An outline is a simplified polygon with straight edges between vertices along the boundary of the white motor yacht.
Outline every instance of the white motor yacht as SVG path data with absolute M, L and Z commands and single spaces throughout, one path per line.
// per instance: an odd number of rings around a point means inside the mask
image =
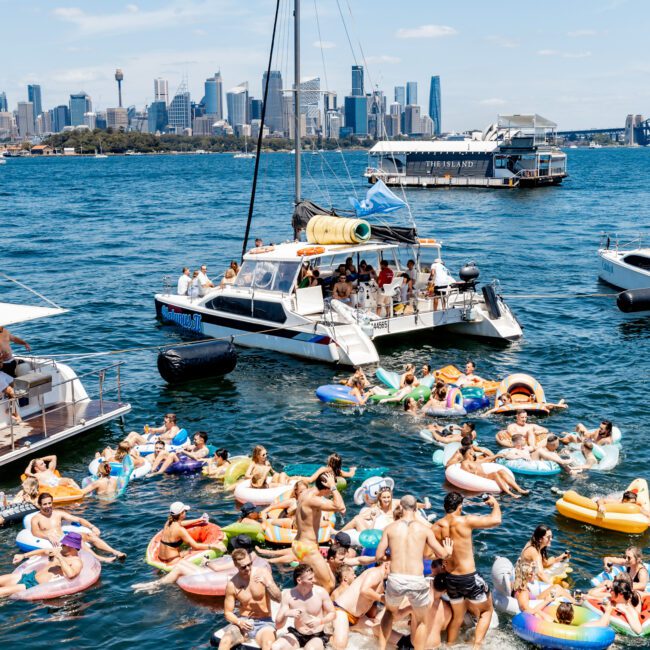
M 71 367 L 54 359 L 35 356 L 15 355 L 17 363 L 13 386 L 16 398 L 10 399 L 0 393 L 0 466 L 9 463 L 91 429 L 123 415 L 131 410 L 130 404 L 121 400 L 120 362 L 79 376 Z M 57 306 L 46 307 L 9 303 L 0 303 L 0 327 L 10 327 L 25 322 L 63 313 L 68 311 Z M 92 377 L 97 384 L 91 392 L 87 387 Z M 21 418 L 20 422 L 12 415 L 17 412 Z
M 650 248 L 620 248 L 617 242 L 614 247 L 610 247 L 610 241 L 608 237 L 606 244 L 597 251 L 600 261 L 599 278 L 611 286 L 624 290 L 650 288 Z

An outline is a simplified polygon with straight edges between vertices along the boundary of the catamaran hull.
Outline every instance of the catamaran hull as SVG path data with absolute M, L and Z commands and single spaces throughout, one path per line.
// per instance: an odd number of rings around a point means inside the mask
M 626 264 L 622 259 L 622 255 L 614 250 L 608 249 L 600 249 L 598 253 L 600 260 L 599 278 L 606 283 L 616 288 L 625 290 L 630 289 L 637 289 L 650 288 L 650 272 L 643 269 Z

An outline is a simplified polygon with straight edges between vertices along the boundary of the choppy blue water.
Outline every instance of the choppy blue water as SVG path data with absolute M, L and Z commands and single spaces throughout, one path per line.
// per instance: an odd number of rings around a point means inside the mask
M 475 358 L 480 375 L 498 378 L 515 371 L 530 372 L 541 381 L 550 399 L 566 398 L 571 409 L 546 421 L 552 431 L 570 430 L 579 420 L 595 426 L 601 418 L 610 418 L 624 431 L 622 461 L 614 471 L 571 479 L 525 480 L 535 495 L 517 502 L 504 497 L 504 525 L 475 536 L 478 565 L 486 575 L 497 552 L 514 560 L 535 526 L 543 522 L 554 526 L 556 550 L 571 549 L 576 582 L 583 584 L 600 569 L 599 555 L 621 552 L 632 538 L 593 529 L 558 517 L 550 485 L 593 494 L 622 489 L 635 477 L 648 474 L 647 426 L 650 415 L 648 396 L 650 320 L 624 318 L 608 298 L 575 298 L 570 294 L 610 292 L 597 282 L 596 250 L 601 230 L 632 237 L 647 228 L 650 205 L 650 151 L 604 149 L 570 152 L 570 178 L 559 188 L 505 191 L 463 190 L 408 191 L 408 198 L 421 235 L 443 239 L 445 261 L 455 271 L 468 259 L 478 263 L 484 280 L 499 277 L 506 295 L 565 294 L 556 300 L 514 297 L 509 301 L 525 328 L 525 339 L 507 348 L 434 335 L 415 344 L 381 348 L 382 364 L 394 369 L 409 361 L 440 366 Z M 0 209 L 2 216 L 2 267 L 72 311 L 62 316 L 14 328 L 40 354 L 87 352 L 163 344 L 178 340 L 179 332 L 155 323 L 152 296 L 168 273 L 175 280 L 182 265 L 208 264 L 210 275 L 217 275 L 239 254 L 247 210 L 253 162 L 224 155 L 93 159 L 12 159 L 0 169 Z M 124 425 L 115 423 L 56 448 L 62 471 L 81 481 L 94 451 L 172 410 L 186 428 L 208 430 L 211 442 L 245 453 L 256 443 L 265 443 L 276 466 L 300 460 L 318 461 L 337 449 L 349 462 L 363 466 L 387 465 L 400 490 L 430 496 L 437 512 L 441 512 L 443 474 L 430 463 L 433 450 L 417 437 L 418 425 L 395 410 L 376 406 L 361 413 L 325 407 L 314 399 L 314 388 L 342 375 L 334 368 L 258 351 L 243 351 L 236 371 L 224 379 L 169 389 L 156 373 L 154 352 L 136 352 L 109 358 L 125 360 L 126 396 L 134 406 Z M 190 598 L 174 586 L 152 595 L 133 594 L 129 585 L 155 575 L 143 560 L 147 542 L 163 524 L 168 503 L 180 498 L 224 525 L 235 519 L 235 505 L 211 481 L 198 477 L 172 477 L 129 485 L 126 498 L 109 505 L 90 500 L 74 509 L 101 527 L 108 542 L 130 554 L 126 563 L 104 567 L 100 584 L 83 594 L 45 605 L 4 603 L 0 606 L 0 639 L 4 644 L 37 648 L 154 647 L 163 641 L 170 647 L 202 647 L 221 620 L 218 604 Z M 276 242 L 290 237 L 292 155 L 264 156 L 252 235 Z M 305 157 L 305 196 L 325 204 L 351 193 L 346 168 L 359 195 L 367 189 L 360 175 L 367 161 L 363 153 L 332 154 Z M 16 529 L 0 530 L 0 572 L 10 571 Z M 479 440 L 490 445 L 503 421 L 478 419 Z M 502 629 L 487 646 L 520 646 L 503 616 Z M 16 486 L 21 467 L 2 468 L 0 489 Z M 78 371 L 94 368 L 98 362 L 86 360 L 73 364 Z M 3 282 L 0 300 L 15 297 Z M 634 541 L 647 548 L 648 534 Z M 619 647 L 636 645 L 623 637 Z

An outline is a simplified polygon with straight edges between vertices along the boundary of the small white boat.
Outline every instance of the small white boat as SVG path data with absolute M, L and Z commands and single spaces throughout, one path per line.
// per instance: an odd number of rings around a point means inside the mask
M 0 165 L 3 165 L 7 163 L 6 159 L 2 156 L 0 156 Z
M 599 278 L 607 284 L 624 290 L 650 288 L 650 248 L 619 248 L 618 241 L 612 249 L 610 245 L 610 238 L 608 237 L 604 247 L 597 250 L 600 261 Z
M 10 400 L 0 393 L 0 466 L 4 465 L 82 433 L 123 415 L 131 410 L 131 404 L 121 401 L 120 363 L 115 363 L 80 376 L 69 366 L 55 359 L 28 355 L 16 355 L 15 379 L 13 385 L 16 397 Z M 51 306 L 46 307 L 4 302 L 0 303 L 0 327 L 10 327 L 25 322 L 64 313 L 68 310 L 49 302 Z M 95 398 L 91 398 L 81 379 L 88 384 L 92 375 L 97 382 Z M 16 422 L 11 415 L 18 412 L 23 422 Z M 107 397 L 113 392 L 112 401 Z
M 247 136 L 245 136 L 245 151 L 234 154 L 233 158 L 240 159 L 255 159 L 256 157 L 255 153 L 249 152 L 248 153 L 247 142 Z

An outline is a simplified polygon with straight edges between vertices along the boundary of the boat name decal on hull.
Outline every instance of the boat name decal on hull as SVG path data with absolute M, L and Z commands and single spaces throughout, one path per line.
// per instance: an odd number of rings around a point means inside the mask
M 163 305 L 161 309 L 162 320 L 171 321 L 184 328 L 198 333 L 202 333 L 202 315 L 197 313 L 191 314 L 170 310 L 167 306 Z

